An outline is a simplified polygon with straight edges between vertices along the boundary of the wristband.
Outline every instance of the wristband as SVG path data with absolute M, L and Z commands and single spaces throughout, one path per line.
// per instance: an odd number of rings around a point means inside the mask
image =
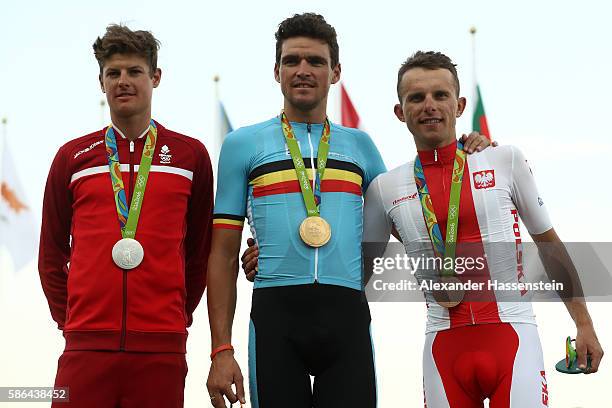
M 233 351 L 234 349 L 232 345 L 228 343 L 229 344 L 224 344 L 213 349 L 210 355 L 211 361 L 213 360 L 216 355 L 220 352 L 227 350 L 231 350 Z

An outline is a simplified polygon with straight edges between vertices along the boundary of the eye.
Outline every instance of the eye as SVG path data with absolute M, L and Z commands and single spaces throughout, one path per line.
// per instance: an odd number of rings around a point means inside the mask
M 415 103 L 420 102 L 423 100 L 424 96 L 421 94 L 412 94 L 407 97 L 407 101 L 410 102 Z
M 281 60 L 282 65 L 289 66 L 294 66 L 298 64 L 299 60 L 296 56 L 286 56 Z
M 306 59 L 308 61 L 310 65 L 317 67 L 323 66 L 326 65 L 327 61 L 323 58 L 317 57 L 310 57 Z
M 446 91 L 437 91 L 434 93 L 434 97 L 439 100 L 448 98 L 449 97 L 449 93 Z

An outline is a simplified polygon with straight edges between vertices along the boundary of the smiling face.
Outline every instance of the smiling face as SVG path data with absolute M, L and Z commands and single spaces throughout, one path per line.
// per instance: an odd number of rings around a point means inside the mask
M 112 117 L 128 118 L 142 115 L 149 116 L 151 111 L 152 90 L 158 86 L 161 78 L 161 71 L 158 67 L 151 76 L 149 65 L 145 58 L 132 54 L 114 54 L 105 61 L 100 78 L 100 82 L 102 89 L 106 94 Z
M 328 92 L 331 84 L 338 82 L 340 75 L 340 63 L 331 68 L 331 63 L 329 46 L 325 41 L 304 37 L 294 37 L 283 40 L 279 65 L 275 64 L 274 73 L 276 81 L 280 83 L 285 102 L 285 110 L 288 116 L 295 115 L 289 120 L 300 120 L 301 114 L 314 114 L 319 117 L 322 111 L 323 119 L 325 115 Z
M 455 127 L 457 118 L 461 116 L 466 104 L 465 98 L 456 96 L 458 91 L 452 73 L 446 69 L 435 69 L 413 68 L 404 73 L 399 88 L 401 104 L 396 105 L 394 111 L 399 120 L 406 123 L 415 140 L 418 150 L 428 150 L 450 144 L 456 137 Z

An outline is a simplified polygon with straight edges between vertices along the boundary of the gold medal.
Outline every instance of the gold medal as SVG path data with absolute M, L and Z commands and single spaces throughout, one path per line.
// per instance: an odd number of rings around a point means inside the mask
M 308 245 L 316 248 L 324 245 L 331 239 L 331 228 L 328 222 L 319 216 L 311 216 L 304 219 L 299 228 L 300 238 Z
M 460 288 L 454 289 L 447 289 L 445 288 L 437 290 L 433 290 L 432 294 L 437 303 L 441 306 L 445 308 L 452 308 L 460 304 L 464 297 L 465 291 L 459 287 Z M 453 276 L 447 276 L 439 278 L 438 282 L 444 286 L 448 286 L 448 284 L 455 285 L 459 285 L 462 283 L 457 277 Z

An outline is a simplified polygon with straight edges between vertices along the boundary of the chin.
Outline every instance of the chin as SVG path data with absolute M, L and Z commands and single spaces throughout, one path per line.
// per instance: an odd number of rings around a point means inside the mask
M 137 112 L 137 110 L 133 108 L 123 106 L 125 107 L 116 107 L 112 110 L 115 115 L 122 117 L 129 117 L 135 115 Z
M 308 111 L 312 110 L 318 106 L 319 102 L 314 100 L 312 100 L 294 99 L 290 101 L 292 106 L 298 110 L 303 111 Z

